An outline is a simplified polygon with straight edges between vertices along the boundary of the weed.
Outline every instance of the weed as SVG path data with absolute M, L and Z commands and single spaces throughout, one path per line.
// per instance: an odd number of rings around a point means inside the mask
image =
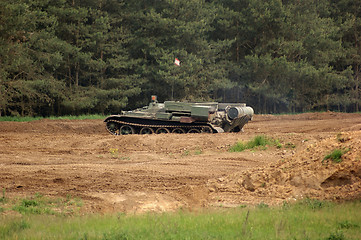
M 240 142 L 237 142 L 237 143 L 230 147 L 229 150 L 231 152 L 241 152 L 247 149 L 247 147 L 244 143 Z
M 190 151 L 189 150 L 185 150 L 183 153 L 183 156 L 187 156 L 190 155 Z
M 5 203 L 7 200 L 5 196 L 5 188 L 3 188 L 3 193 L 1 198 L 0 199 L 0 203 Z
M 112 234 L 106 233 L 103 234 L 103 238 L 101 239 L 106 240 L 113 240 L 111 239 L 118 240 L 127 240 L 131 238 L 125 233 L 120 232 L 116 232 L 114 233 L 110 233 Z
M 119 155 L 119 150 L 116 148 L 111 148 L 110 147 L 109 152 L 111 156 L 111 158 L 115 159 L 124 160 L 130 160 L 130 157 L 122 156 Z M 97 157 L 101 158 L 104 156 L 99 156 Z
M 275 139 L 275 144 L 277 148 L 282 148 L 283 146 L 278 139 L 276 141 Z
M 8 223 L 3 226 L 0 226 L 0 237 L 3 239 L 13 235 L 13 234 L 17 234 L 21 231 L 30 228 L 30 224 L 26 221 L 23 219 L 19 221 L 18 220 L 12 221 Z
M 67 206 L 75 206 L 79 207 L 83 206 L 83 203 L 81 199 L 79 198 L 73 198 L 69 193 L 66 198 L 66 200 L 64 204 Z
M 288 148 L 293 148 L 291 149 L 296 148 L 296 145 L 290 142 L 289 142 L 285 144 L 285 147 Z
M 30 200 L 26 199 L 23 199 L 21 203 L 21 206 L 23 206 L 27 208 L 28 207 L 35 206 L 33 207 L 38 206 L 39 206 L 39 202 L 37 200 L 29 199 Z
M 38 199 L 22 199 L 20 203 L 17 205 L 13 207 L 13 210 L 23 214 L 42 214 L 47 213 L 45 214 L 50 214 L 52 213 L 49 208 L 47 208 L 43 202 L 42 203 L 41 199 L 37 198 Z
M 287 210 L 285 209 L 289 209 L 291 205 L 290 204 L 288 201 L 283 201 L 282 205 L 282 209 Z
M 331 233 L 329 237 L 326 238 L 326 240 L 344 240 L 345 238 L 343 233 L 341 232 L 337 232 L 335 233 Z
M 313 199 L 307 198 L 301 202 L 302 206 L 303 204 L 314 210 L 318 209 L 322 209 L 323 208 L 327 205 L 326 202 L 318 200 L 319 199 Z
M 330 154 L 326 155 L 322 161 L 322 163 L 326 160 L 331 159 L 333 162 L 338 163 L 342 162 L 342 155 L 348 151 L 349 151 L 348 149 L 344 150 L 338 149 L 334 149 L 336 150 L 333 150 Z
M 343 133 L 338 133 L 336 137 L 337 141 L 341 143 L 344 143 L 348 140 L 350 139 L 347 137 L 345 137 L 341 134 Z
M 48 119 L 53 120 L 76 120 L 95 119 L 104 119 L 104 115 L 85 115 L 73 116 L 69 115 L 71 116 L 64 116 L 58 117 L 54 116 L 46 118 Z M 44 119 L 43 117 L 29 117 L 11 116 L 2 116 L 1 118 L 0 116 L 0 121 L 9 121 L 22 122 L 26 122 Z
M 204 152 L 200 149 L 196 149 L 198 150 L 195 150 L 194 154 L 197 155 L 199 155 L 203 153 Z
M 106 215 L 93 214 L 65 216 L 33 215 L 21 216 L 20 218 L 7 215 L 0 217 L 0 239 L 114 239 L 316 239 L 327 240 L 359 239 L 359 231 L 358 226 L 361 221 L 359 210 L 361 206 L 361 202 L 358 200 L 351 203 L 333 204 L 323 201 L 304 199 L 302 203 L 298 202 L 294 204 L 285 202 L 284 207 L 268 206 L 264 203 L 259 204 L 259 208 L 248 207 L 242 206 L 230 209 L 225 207 L 216 209 L 204 210 L 195 212 L 184 209 L 170 213 L 153 213 L 129 215 L 122 213 L 117 213 Z M 316 208 L 323 206 L 317 211 L 310 208 L 306 203 Z
M 347 220 L 343 221 L 338 223 L 339 228 L 344 229 L 356 228 L 360 228 L 360 225 L 349 221 Z
M 269 208 L 269 205 L 263 202 L 260 203 L 256 206 L 261 209 Z
M 257 136 L 251 141 L 250 141 L 248 146 L 251 148 L 254 148 L 260 146 L 265 146 L 269 144 L 270 144 L 270 143 L 269 139 L 265 136 Z
M 110 148 L 109 151 L 110 155 L 111 153 L 112 158 L 118 158 L 119 150 L 116 148 Z
M 282 144 L 278 141 L 280 140 L 275 140 L 271 138 L 266 137 L 266 136 L 261 135 L 255 137 L 251 140 L 245 143 L 243 142 L 238 142 L 230 147 L 229 150 L 231 152 L 239 152 L 243 151 L 247 149 L 256 149 L 254 148 L 263 149 L 267 149 L 266 146 L 276 146 L 277 148 L 281 148 L 282 146 Z
M 22 214 L 33 214 L 38 215 L 43 214 L 56 215 L 69 213 L 73 213 L 74 208 L 83 206 L 82 200 L 77 198 L 73 198 L 68 194 L 66 199 L 49 199 L 44 197 L 40 194 L 35 194 L 34 197 L 26 198 L 18 200 L 15 203 L 12 207 L 12 210 L 16 211 Z

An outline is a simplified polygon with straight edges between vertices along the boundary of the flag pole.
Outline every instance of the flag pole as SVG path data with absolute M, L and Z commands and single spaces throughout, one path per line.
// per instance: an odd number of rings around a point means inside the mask
M 174 100 L 174 87 L 175 79 L 173 78 L 172 86 L 171 93 L 171 100 Z M 174 63 L 176 66 L 180 66 L 180 60 L 177 58 L 175 58 Z

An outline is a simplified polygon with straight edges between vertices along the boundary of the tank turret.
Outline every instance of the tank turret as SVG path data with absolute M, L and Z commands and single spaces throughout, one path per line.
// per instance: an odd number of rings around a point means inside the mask
M 157 97 L 153 95 L 148 106 L 130 111 L 123 111 L 118 115 L 112 115 L 103 120 L 106 124 L 106 128 L 110 133 L 115 135 L 165 133 L 209 133 L 232 132 L 238 132 L 242 131 L 244 125 L 252 119 L 254 112 L 252 108 L 243 103 L 229 103 L 207 102 L 190 102 L 168 101 L 161 103 L 157 102 Z

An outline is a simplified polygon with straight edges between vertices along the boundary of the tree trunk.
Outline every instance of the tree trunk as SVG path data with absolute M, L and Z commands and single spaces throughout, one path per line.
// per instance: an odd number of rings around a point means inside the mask
M 358 112 L 359 112 L 359 103 L 360 99 L 359 88 L 359 80 L 360 70 L 358 65 L 356 65 L 355 72 L 355 92 L 356 102 L 355 111 Z
M 75 87 L 78 87 L 79 83 L 79 76 L 80 66 L 79 65 L 81 64 L 77 63 L 76 64 L 75 80 Z

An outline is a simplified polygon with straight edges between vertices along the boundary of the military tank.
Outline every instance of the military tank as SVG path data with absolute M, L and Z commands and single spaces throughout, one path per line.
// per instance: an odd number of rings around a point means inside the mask
M 233 132 L 239 132 L 243 130 L 244 125 L 252 119 L 254 112 L 252 108 L 243 103 L 229 103 L 207 102 L 190 102 L 166 101 L 163 103 L 158 103 L 157 96 L 152 96 L 149 105 L 132 111 L 123 111 L 118 115 L 112 115 L 103 120 L 106 124 L 106 128 L 112 135 L 143 134 L 147 134 L 176 133 L 180 134 L 187 133 L 210 133 Z

